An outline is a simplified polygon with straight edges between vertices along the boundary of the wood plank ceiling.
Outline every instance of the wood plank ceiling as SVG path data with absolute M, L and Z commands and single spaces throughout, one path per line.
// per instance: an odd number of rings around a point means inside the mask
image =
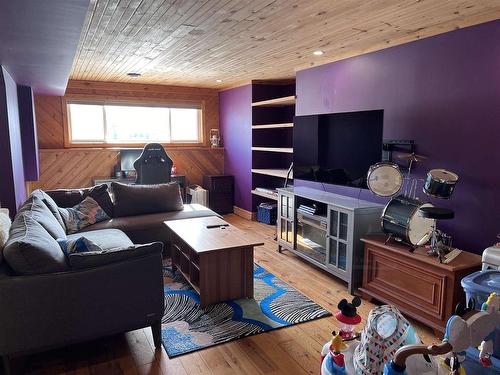
M 82 80 L 171 84 L 221 88 L 233 86 L 255 79 L 293 78 L 296 70 L 380 49 L 464 27 L 500 18 L 500 0 L 492 0 L 287 0 L 92 0 L 82 33 L 71 76 L 74 80 Z M 140 78 L 127 77 L 128 72 L 142 73 Z M 325 51 L 322 56 L 312 55 L 315 50 Z

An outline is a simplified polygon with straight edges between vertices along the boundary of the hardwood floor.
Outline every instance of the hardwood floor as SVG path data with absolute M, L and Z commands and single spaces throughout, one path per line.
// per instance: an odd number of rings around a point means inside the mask
M 36 374 L 156 374 L 182 375 L 207 374 L 265 374 L 269 375 L 286 374 L 318 374 L 320 350 L 325 342 L 330 339 L 330 332 L 339 328 L 333 316 L 238 340 L 172 359 L 168 357 L 163 349 L 155 351 L 150 329 L 143 329 L 111 337 L 72 346 L 15 360 L 13 364 L 21 373 Z M 233 214 L 225 216 L 226 220 L 244 231 L 249 236 L 257 234 L 264 239 L 265 245 L 255 248 L 255 261 L 281 279 L 291 285 L 328 310 L 335 312 L 337 303 L 343 298 L 348 298 L 346 284 L 314 267 L 288 252 L 278 253 L 273 239 L 275 228 L 271 226 L 247 220 Z M 413 322 L 424 342 L 429 344 L 438 340 L 431 330 L 417 323 Z M 364 323 L 368 313 L 375 305 L 364 300 L 359 310 Z

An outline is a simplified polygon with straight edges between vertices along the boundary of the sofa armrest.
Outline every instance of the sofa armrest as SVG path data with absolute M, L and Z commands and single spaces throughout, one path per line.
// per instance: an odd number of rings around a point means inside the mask
M 0 355 L 13 355 L 46 349 L 148 326 L 161 320 L 164 307 L 162 247 L 155 245 L 151 250 L 142 255 L 96 267 L 58 273 L 27 276 L 17 276 L 0 278 L 0 331 L 2 335 L 0 342 Z
M 163 248 L 163 244 L 160 241 L 147 244 L 135 245 L 127 247 L 115 248 L 98 251 L 93 251 L 78 253 L 73 253 L 69 255 L 69 262 L 72 269 L 78 269 L 96 267 L 138 257 L 144 256 L 150 253 L 161 252 Z

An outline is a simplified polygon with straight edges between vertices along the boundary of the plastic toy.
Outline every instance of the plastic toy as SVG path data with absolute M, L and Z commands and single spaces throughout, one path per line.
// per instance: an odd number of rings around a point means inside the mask
M 338 334 L 333 332 L 333 339 L 323 347 L 322 356 L 321 375 L 352 374 L 373 375 L 377 374 L 392 375 L 466 375 L 465 369 L 462 365 L 465 358 L 465 350 L 470 347 L 479 347 L 479 360 L 486 368 L 492 364 L 490 358 L 493 352 L 493 338 L 495 329 L 500 323 L 500 296 L 493 292 L 482 306 L 480 311 L 476 310 L 472 299 L 467 307 L 457 306 L 456 314 L 450 317 L 446 326 L 444 339 L 441 343 L 429 346 L 422 345 L 414 329 L 394 306 L 385 305 L 376 308 L 371 311 L 361 335 L 347 341 L 343 339 L 343 334 L 355 331 L 348 329 Z M 341 301 L 340 305 L 345 307 L 346 302 Z
M 472 299 L 467 309 L 457 308 L 459 315 L 454 315 L 450 317 L 447 323 L 445 331 L 445 336 L 441 344 L 428 346 L 420 345 L 412 345 L 406 346 L 398 350 L 395 355 L 393 360 L 386 364 L 384 370 L 384 375 L 413 375 L 406 371 L 406 361 L 411 356 L 417 354 L 430 355 L 434 356 L 441 355 L 446 355 L 444 360 L 439 361 L 439 366 L 438 371 L 434 374 L 450 374 L 465 375 L 465 371 L 462 365 L 465 355 L 465 350 L 470 347 L 481 346 L 480 357 L 481 363 L 487 366 L 492 364 L 489 360 L 492 350 L 492 333 L 500 322 L 500 296 L 493 292 L 482 306 L 481 311 L 474 310 L 474 303 Z
M 357 309 L 361 304 L 361 299 L 355 296 L 350 304 L 346 299 L 342 299 L 338 305 L 339 311 L 335 314 L 335 318 L 341 323 L 341 328 L 339 333 L 343 340 L 352 340 L 357 336 L 353 328 L 361 322 L 361 317 L 357 313 Z

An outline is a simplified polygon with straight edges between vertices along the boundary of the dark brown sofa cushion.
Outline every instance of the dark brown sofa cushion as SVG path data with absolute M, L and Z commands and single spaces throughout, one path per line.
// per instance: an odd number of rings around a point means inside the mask
M 109 217 L 113 217 L 113 205 L 106 183 L 89 188 L 75 189 L 61 189 L 49 191 L 46 192 L 55 202 L 60 208 L 68 208 L 73 207 L 82 202 L 85 198 L 89 196 L 94 199 Z
M 35 189 L 31 194 L 31 196 L 36 196 L 41 199 L 54 216 L 58 222 L 59 222 L 64 231 L 66 230 L 64 222 L 60 214 L 58 209 L 58 205 L 56 203 L 50 196 L 40 189 Z
M 129 185 L 112 182 L 111 188 L 114 198 L 114 217 L 121 217 L 173 211 L 179 211 L 183 209 L 182 199 L 179 185 L 175 182 L 173 183 L 149 185 Z
M 30 212 L 24 212 L 17 215 L 10 229 L 10 236 L 4 250 L 4 256 L 8 264 L 16 273 L 24 275 L 50 273 L 68 270 L 66 257 L 56 240 L 36 221 L 32 218 Z
M 88 231 L 83 233 L 77 233 L 68 235 L 67 240 L 75 240 L 81 237 L 85 237 L 104 250 L 115 248 L 123 248 L 133 246 L 133 243 L 127 235 L 122 231 L 118 229 L 103 229 L 99 230 Z
M 66 234 L 65 229 L 59 222 L 43 201 L 36 195 L 31 195 L 25 203 L 21 207 L 18 213 L 26 213 L 33 219 L 37 222 L 55 239 L 66 238 Z
M 162 242 L 156 242 L 152 243 L 139 245 L 133 245 L 121 248 L 115 248 L 107 250 L 95 251 L 69 254 L 69 261 L 71 268 L 75 269 L 90 268 L 96 267 L 108 264 L 139 257 L 158 252 L 162 250 L 163 246 Z

